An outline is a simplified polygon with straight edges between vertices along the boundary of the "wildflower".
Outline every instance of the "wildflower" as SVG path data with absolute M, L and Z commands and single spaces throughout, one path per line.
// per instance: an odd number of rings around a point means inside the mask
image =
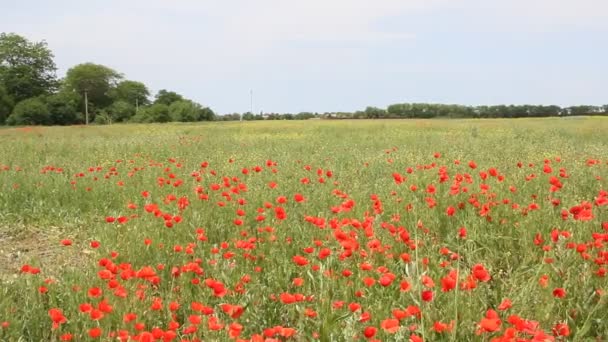
M 488 309 L 484 318 L 480 321 L 479 326 L 478 334 L 486 332 L 494 332 L 500 329 L 501 321 L 497 313 L 493 309 Z
M 364 330 L 363 335 L 364 333 L 365 338 L 369 339 L 373 338 L 376 334 L 378 329 L 372 326 L 367 326 Z
M 381 322 L 381 328 L 386 332 L 392 334 L 396 333 L 400 328 L 399 321 L 400 320 L 394 319 L 386 319 Z
M 475 278 L 479 281 L 484 282 L 488 282 L 491 278 L 488 272 L 482 264 L 477 264 L 473 266 L 472 273 Z
M 512 303 L 510 299 L 509 298 L 505 298 L 498 307 L 499 308 L 497 309 L 502 311 L 507 310 L 512 307 Z
M 560 299 L 565 297 L 566 295 L 566 291 L 562 288 L 555 288 L 552 293 L 553 293 L 553 296 Z
M 51 319 L 53 323 L 52 325 L 53 329 L 57 329 L 60 325 L 66 323 L 67 319 L 63 314 L 62 310 L 57 308 L 52 308 L 48 310 L 48 314 Z
M 101 336 L 102 332 L 101 328 L 97 327 L 89 329 L 88 334 L 91 338 L 97 338 Z

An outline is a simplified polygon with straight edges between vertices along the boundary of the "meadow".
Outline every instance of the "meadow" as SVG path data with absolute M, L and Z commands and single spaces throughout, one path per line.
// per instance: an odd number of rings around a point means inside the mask
M 575 119 L 293 121 L 10 128 L 0 129 L 0 341 L 545 341 L 608 341 L 608 119 L 583 117 Z

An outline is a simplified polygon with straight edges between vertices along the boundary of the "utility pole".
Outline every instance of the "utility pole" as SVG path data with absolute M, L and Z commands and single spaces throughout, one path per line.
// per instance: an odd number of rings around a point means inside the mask
M 136 115 L 138 112 L 138 97 L 136 97 Z
M 88 97 L 87 90 L 84 90 L 85 106 L 85 124 L 88 125 L 89 123 L 88 103 Z

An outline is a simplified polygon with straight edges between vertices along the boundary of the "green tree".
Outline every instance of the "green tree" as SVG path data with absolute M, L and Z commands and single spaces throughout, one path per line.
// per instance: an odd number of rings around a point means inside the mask
M 123 80 L 117 84 L 115 88 L 111 89 L 110 95 L 114 102 L 119 101 L 124 101 L 135 106 L 142 106 L 150 104 L 149 98 L 150 94 L 148 89 L 145 84 L 136 81 L 128 80 Z
M 200 120 L 200 105 L 193 102 L 189 100 L 180 100 L 172 103 L 169 107 L 169 114 L 172 120 L 172 121 L 183 122 L 194 122 Z
M 112 123 L 113 121 L 111 115 L 104 110 L 101 110 L 98 115 L 96 115 L 94 122 L 95 124 L 100 125 L 107 125 Z
M 355 113 L 354 111 L 352 118 L 355 119 L 365 119 L 366 117 L 366 113 L 363 111 L 356 111 Z
M 48 125 L 52 123 L 51 117 L 47 106 L 41 97 L 37 97 L 24 100 L 18 103 L 14 108 L 12 113 L 7 120 L 7 124 L 12 125 Z
M 574 116 L 580 116 L 593 114 L 595 112 L 595 108 L 593 106 L 585 105 L 580 105 L 578 106 L 572 106 L 567 108 L 569 115 Z
M 147 106 L 139 110 L 137 114 L 131 118 L 131 121 L 141 123 L 164 122 L 168 122 L 172 119 L 169 114 L 169 106 L 162 104 L 152 104 L 154 105 Z
M 219 120 L 224 121 L 239 121 L 241 116 L 239 113 L 231 113 L 233 114 L 229 114 L 223 115 L 218 117 Z
M 162 89 L 156 94 L 154 104 L 164 104 L 168 106 L 175 102 L 179 101 L 184 100 L 183 96 L 172 91 L 168 91 L 164 89 Z
M 51 118 L 51 123 L 55 125 L 69 125 L 79 123 L 82 121 L 78 111 L 78 107 L 80 102 L 80 99 L 76 93 L 63 91 L 46 97 L 45 102 Z
M 5 88 L 1 85 L 0 86 L 0 124 L 4 124 L 6 119 L 10 114 L 12 110 L 13 106 L 13 100 L 8 94 Z
M 58 85 L 56 74 L 57 69 L 53 59 L 53 54 L 44 41 L 38 42 L 31 42 L 19 35 L 11 33 L 0 33 L 0 84 L 4 86 L 7 92 L 14 102 L 19 102 L 29 98 L 52 93 Z
M 135 106 L 129 102 L 121 100 L 115 102 L 107 108 L 107 110 L 113 122 L 121 122 L 130 120 L 136 113 Z
M 310 119 L 315 117 L 315 114 L 314 114 L 310 112 L 301 112 L 295 115 L 295 119 L 300 120 L 305 120 Z
M 199 120 L 204 121 L 214 121 L 216 118 L 216 116 L 214 112 L 208 107 L 201 107 L 199 110 L 200 114 L 199 115 Z M 256 116 L 256 120 L 257 119 L 261 118 L 261 114 L 260 116 Z
M 110 96 L 111 91 L 118 81 L 122 78 L 121 74 L 110 68 L 105 66 L 91 63 L 83 63 L 75 66 L 68 70 L 63 83 L 65 91 L 74 91 L 82 97 L 81 108 L 84 112 L 84 99 L 85 93 L 88 98 L 88 102 L 96 108 L 102 109 L 108 106 L 113 102 Z
M 189 100 L 180 100 L 172 103 L 169 107 L 169 114 L 172 121 L 183 122 L 208 121 L 214 120 L 215 116 L 212 110 L 207 107 L 203 107 L 199 104 L 193 101 Z
M 386 116 L 386 110 L 380 108 L 374 107 L 367 107 L 365 110 L 365 114 L 367 118 L 382 118 Z

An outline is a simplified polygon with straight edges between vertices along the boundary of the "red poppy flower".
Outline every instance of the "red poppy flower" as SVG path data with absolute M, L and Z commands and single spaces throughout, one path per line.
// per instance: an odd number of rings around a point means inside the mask
M 488 282 L 491 278 L 489 273 L 482 264 L 477 264 L 473 266 L 472 271 L 472 275 L 478 280 L 482 282 Z
M 494 310 L 490 309 L 486 312 L 486 317 L 482 318 L 482 319 L 479 324 L 479 329 L 478 333 L 485 332 L 494 332 L 500 329 L 501 323 L 501 321 L 498 315 Z
M 292 259 L 296 264 L 300 266 L 304 266 L 308 264 L 309 262 L 306 258 L 298 255 L 297 255 L 292 258 Z
M 566 292 L 565 289 L 561 288 L 555 288 L 552 293 L 553 293 L 553 296 L 557 298 L 564 298 L 566 296 Z
M 557 323 L 552 329 L 554 336 L 566 336 L 566 337 L 570 335 L 570 330 L 567 324 L 568 323 Z
M 363 333 L 365 337 L 365 338 L 369 339 L 373 338 L 376 334 L 378 329 L 372 326 L 369 326 L 365 328 Z
M 395 319 L 386 319 L 381 322 L 381 328 L 386 332 L 392 334 L 396 333 L 400 328 L 399 320 Z
M 423 290 L 421 294 L 422 301 L 429 302 L 433 300 L 433 291 L 429 290 Z
M 505 298 L 498 307 L 498 311 L 499 310 L 503 311 L 508 309 L 512 307 L 512 303 L 510 299 L 509 298 Z
M 57 308 L 52 308 L 48 310 L 48 314 L 51 319 L 53 323 L 53 328 L 55 329 L 59 327 L 59 325 L 60 325 L 67 322 L 67 319 L 63 314 L 62 310 Z
M 102 329 L 98 327 L 93 328 L 89 329 L 88 334 L 91 338 L 96 338 L 100 337 L 102 333 Z

